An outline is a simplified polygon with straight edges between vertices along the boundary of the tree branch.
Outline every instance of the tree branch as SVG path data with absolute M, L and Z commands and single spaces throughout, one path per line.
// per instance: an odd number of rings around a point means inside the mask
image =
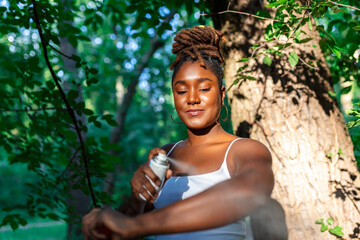
M 355 10 L 360 11 L 360 9 L 352 6 L 339 3 L 331 1 L 332 0 L 329 0 L 327 1 L 336 5 L 350 8 Z
M 261 19 L 266 20 L 271 20 L 277 22 L 285 23 L 285 22 L 271 18 L 267 18 L 265 17 L 259 16 L 245 12 L 230 10 L 227 10 L 223 11 L 215 13 L 207 13 L 199 14 L 203 16 L 210 14 L 212 15 L 214 14 L 218 14 L 233 13 L 243 15 L 250 16 Z
M 28 109 L 0 109 L 0 112 L 29 112 L 46 111 L 53 111 L 57 110 L 62 111 L 67 111 L 67 109 L 61 108 L 40 108 L 34 109 L 30 108 Z
M 85 145 L 82 137 L 80 128 L 77 121 L 76 116 L 66 97 L 65 93 L 61 86 L 53 68 L 49 60 L 46 41 L 43 35 L 38 14 L 37 11 L 37 5 L 35 0 L 31 0 L 33 4 L 34 14 L 34 20 L 40 37 L 43 50 L 44 57 L 48 68 L 55 83 L 66 106 L 66 108 L 74 124 L 75 128 L 80 144 L 82 152 L 82 157 L 83 163 L 85 168 L 86 176 L 88 183 L 89 190 L 91 194 L 92 200 L 95 207 L 97 207 L 97 205 L 90 178 L 90 176 L 88 168 L 88 162 L 86 153 L 85 149 Z

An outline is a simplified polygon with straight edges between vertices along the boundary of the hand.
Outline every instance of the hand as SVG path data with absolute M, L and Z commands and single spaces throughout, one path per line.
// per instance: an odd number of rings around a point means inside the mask
M 149 165 L 150 160 L 158 154 L 160 153 L 167 154 L 164 150 L 160 148 L 153 148 L 149 153 L 147 162 L 144 164 L 139 166 L 135 172 L 131 181 L 131 185 L 132 191 L 137 200 L 143 201 L 145 200 L 140 197 L 140 193 L 149 203 L 154 203 L 155 199 L 157 196 L 158 189 L 161 183 L 160 179 L 156 175 L 152 170 Z M 172 173 L 171 170 L 167 170 L 166 178 L 170 177 Z M 149 180 L 150 178 L 155 185 L 155 187 Z
M 94 239 L 105 240 L 107 239 L 118 240 L 128 239 L 128 230 L 131 229 L 131 219 L 109 207 L 102 210 L 97 208 L 92 210 L 88 214 L 83 217 L 82 226 L 83 235 L 85 240 L 92 240 Z
M 107 234 L 104 234 L 103 227 L 102 228 L 103 225 L 100 213 L 101 213 L 101 209 L 97 208 L 91 210 L 88 214 L 83 217 L 82 222 L 82 230 L 84 238 L 84 240 L 99 239 L 106 239 L 108 238 Z M 99 231 L 99 229 L 101 230 L 103 231 Z

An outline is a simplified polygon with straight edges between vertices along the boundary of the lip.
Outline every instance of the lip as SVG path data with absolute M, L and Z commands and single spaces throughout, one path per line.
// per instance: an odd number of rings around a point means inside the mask
M 204 110 L 200 109 L 189 109 L 191 110 L 187 110 L 186 113 L 191 116 L 197 116 L 201 114 Z

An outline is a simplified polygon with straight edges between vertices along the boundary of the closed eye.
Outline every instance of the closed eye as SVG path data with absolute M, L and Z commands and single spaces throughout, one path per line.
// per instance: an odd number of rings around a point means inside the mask
M 209 88 L 205 88 L 199 90 L 202 92 L 206 92 L 210 91 L 210 87 Z
M 177 94 L 182 95 L 186 93 L 188 91 L 177 91 Z

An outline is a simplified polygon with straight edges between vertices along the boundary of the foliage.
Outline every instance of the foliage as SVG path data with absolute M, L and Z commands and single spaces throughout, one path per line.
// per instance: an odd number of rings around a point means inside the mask
M 331 225 L 333 225 L 334 221 L 332 218 L 328 218 L 325 223 L 323 218 L 321 218 L 315 221 L 316 224 L 321 224 L 321 226 L 320 231 L 323 232 L 327 231 L 327 230 L 333 235 L 340 238 L 344 236 L 344 234 L 342 230 L 342 227 L 339 227 L 337 224 L 335 227 L 331 228 L 328 227 Z
M 123 1 L 26 1 L 2 1 L 0 30 L 2 35 L 0 42 L 0 49 L 6 53 L 0 60 L 1 78 L 0 87 L 1 101 L 0 138 L 6 153 L 6 157 L 11 165 L 25 165 L 27 170 L 36 174 L 36 181 L 27 182 L 27 197 L 15 205 L 7 202 L 1 210 L 5 213 L 0 221 L 0 226 L 9 225 L 14 229 L 26 224 L 26 218 L 38 216 L 56 220 L 60 218 L 68 221 L 72 209 L 68 207 L 67 199 L 71 198 L 68 182 L 71 180 L 73 189 L 79 189 L 88 195 L 95 194 L 93 204 L 105 204 L 116 200 L 125 193 L 121 191 L 112 199 L 102 192 L 103 179 L 107 172 L 112 172 L 114 165 L 120 164 L 125 170 L 122 176 L 127 182 L 137 165 L 146 159 L 147 150 L 175 139 L 179 136 L 167 117 L 171 109 L 170 84 L 165 78 L 169 79 L 169 73 L 166 69 L 170 61 L 170 52 L 169 48 L 156 52 L 151 61 L 140 76 L 140 87 L 131 106 L 131 111 L 126 120 L 125 136 L 119 145 L 109 142 L 110 131 L 118 126 L 114 116 L 128 85 L 134 80 L 136 68 L 146 51 L 151 47 L 149 39 L 156 35 L 169 44 L 169 37 L 177 28 L 189 24 L 187 21 L 198 21 L 192 15 L 196 9 L 205 7 L 200 3 L 169 2 L 166 6 L 162 1 L 146 1 L 135 3 Z M 61 49 L 65 39 L 78 51 L 77 55 L 68 56 Z M 164 21 L 171 8 L 180 10 L 169 24 Z M 71 71 L 63 65 L 70 60 L 77 70 Z M 119 155 L 111 155 L 110 151 L 120 151 Z M 59 209 L 63 213 L 55 214 L 53 209 Z M 38 12 L 39 26 L 37 23 L 35 12 Z M 92 177 L 87 178 L 86 169 Z M 84 145 L 78 142 L 83 137 Z M 90 181 L 93 185 L 93 189 L 89 188 Z M 38 30 L 44 34 L 43 40 Z M 46 46 L 48 57 L 43 47 Z
M 265 64 L 269 66 L 273 65 L 273 59 L 287 59 L 292 69 L 301 64 L 314 71 L 318 70 L 317 66 L 316 59 L 306 61 L 300 57 L 296 51 L 292 50 L 293 45 L 306 44 L 313 39 L 309 33 L 313 31 L 319 32 L 320 36 L 319 45 L 323 52 L 331 72 L 333 82 L 336 93 L 329 92 L 330 97 L 336 97 L 341 106 L 341 95 L 352 94 L 355 105 L 352 109 L 346 109 L 345 119 L 349 122 L 345 125 L 349 128 L 355 148 L 355 155 L 360 168 L 360 146 L 356 143 L 360 143 L 359 126 L 351 132 L 351 128 L 358 126 L 360 122 L 359 113 L 358 97 L 360 82 L 360 65 L 359 61 L 360 45 L 360 5 L 358 1 L 354 0 L 341 1 L 341 6 L 336 2 L 324 0 L 306 1 L 306 4 L 302 5 L 297 1 L 293 0 L 268 0 L 269 4 L 265 5 L 269 9 L 258 11 L 255 15 L 258 21 L 271 20 L 265 30 L 264 37 L 266 41 L 257 43 L 252 46 L 253 52 L 251 56 L 247 58 L 243 58 L 239 60 L 243 65 L 238 70 L 237 77 L 229 88 L 246 80 L 257 80 L 250 75 L 252 71 L 249 68 L 249 61 L 259 58 Z
M 1 143 L 0 156 L 13 168 L 21 169 L 21 175 L 28 180 L 22 192 L 17 194 L 18 198 L 11 203 L 0 197 L 1 205 L 0 226 L 9 225 L 14 229 L 27 224 L 28 218 L 35 217 L 70 220 L 73 209 L 67 204 L 71 197 L 69 184 L 90 196 L 92 191 L 95 197 L 93 204 L 119 204 L 124 194 L 129 192 L 129 178 L 138 165 L 146 160 L 148 149 L 185 138 L 185 127 L 171 122 L 169 117 L 172 107 L 170 72 L 168 68 L 172 60 L 170 36 L 179 28 L 210 23 L 199 14 L 208 9 L 205 1 L 107 1 L 93 0 L 80 1 L 36 0 L 40 26 L 36 25 L 34 4 L 30 1 L 21 0 L 16 1 L 3 1 L 0 10 L 0 50 L 4 53 L 0 59 L 0 115 L 0 139 Z M 286 41 L 265 49 L 265 43 L 256 44 L 251 48 L 255 51 L 251 57 L 238 60 L 245 65 L 240 69 L 234 84 L 247 80 L 256 80 L 247 68 L 246 62 L 264 54 L 264 64 L 272 65 L 274 56 L 287 58 L 293 68 L 299 63 L 305 64 L 311 69 L 316 69 L 316 63 L 302 61 L 295 51 L 287 51 L 295 44 L 304 44 L 312 39 L 298 28 L 306 26 L 321 33 L 320 45 L 325 53 L 336 84 L 340 82 L 358 83 L 359 63 L 354 53 L 358 45 L 354 39 L 359 39 L 359 13 L 345 8 L 340 8 L 325 1 L 313 1 L 307 6 L 301 6 L 292 0 L 286 1 L 269 1 L 269 7 L 275 8 L 276 13 L 265 33 L 266 42 L 275 43 L 286 35 Z M 120 121 L 116 117 L 124 106 L 122 101 L 131 83 L 136 80 L 140 81 L 125 119 L 125 126 L 119 142 L 114 144 L 109 137 Z M 121 173 L 114 183 L 116 190 L 114 196 L 109 196 L 102 191 L 106 173 L 113 172 L 115 166 L 121 166 Z M 158 49 L 136 79 L 138 68 L 143 62 L 143 57 L 152 46 L 150 40 L 158 37 L 164 46 Z M 67 40 L 75 50 L 76 54 L 67 56 L 63 45 Z M 272 18 L 269 12 L 261 11 L 257 14 L 259 19 Z M 345 94 L 355 90 L 345 85 L 339 92 Z M 166 17 L 172 10 L 176 10 L 173 20 L 167 22 Z M 48 57 L 44 55 L 42 43 L 46 46 Z M 73 71 L 66 67 L 69 62 L 74 66 Z M 43 31 L 44 37 L 42 42 L 38 30 Z M 88 187 L 89 179 L 93 185 L 93 191 Z M 83 147 L 79 142 L 81 136 L 84 141 Z M 356 1 L 345 2 L 355 6 Z M 87 178 L 86 168 L 92 178 Z

